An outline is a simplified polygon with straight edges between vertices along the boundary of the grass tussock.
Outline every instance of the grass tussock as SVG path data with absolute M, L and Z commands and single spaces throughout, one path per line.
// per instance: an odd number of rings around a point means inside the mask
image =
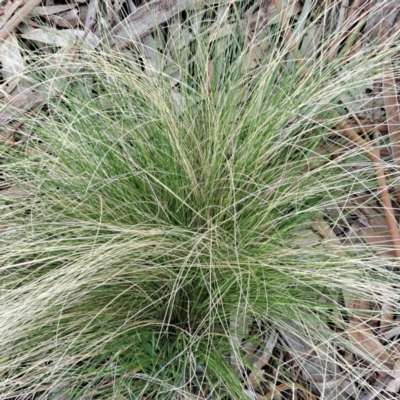
M 260 347 L 273 332 L 280 334 L 276 347 L 287 350 L 291 337 L 299 337 L 336 367 L 336 375 L 349 375 L 351 367 L 339 348 L 355 348 L 345 324 L 357 311 L 348 306 L 353 298 L 394 305 L 398 297 L 392 289 L 400 280 L 393 268 L 395 262 L 377 257 L 369 246 L 328 238 L 315 228 L 317 221 L 326 221 L 332 227 L 349 217 L 345 202 L 366 193 L 378 199 L 375 165 L 368 160 L 368 149 L 354 143 L 339 124 L 356 116 L 343 101 L 360 88 L 384 80 L 386 62 L 398 62 L 393 43 L 373 43 L 357 52 L 352 36 L 346 37 L 333 61 L 330 47 L 341 33 L 329 29 L 319 48 L 298 58 L 292 48 L 300 38 L 284 36 L 290 21 L 278 18 L 250 41 L 243 38 L 243 25 L 234 23 L 234 34 L 211 40 L 224 26 L 224 13 L 213 10 L 188 12 L 185 23 L 191 25 L 191 42 L 183 47 L 171 42 L 169 55 L 158 53 L 149 61 L 148 48 L 140 43 L 115 53 L 106 46 L 92 50 L 83 47 L 63 56 L 62 68 L 56 68 L 52 59 L 30 53 L 29 76 L 39 91 L 47 94 L 46 103 L 26 119 L 19 132 L 22 139 L 12 146 L 2 145 L 2 175 L 9 184 L 24 190 L 21 198 L 0 197 L 0 391 L 2 399 L 79 399 L 83 398 L 148 399 L 249 399 L 250 375 L 256 369 L 246 350 L 252 345 Z M 270 362 L 280 364 L 278 371 L 264 368 L 261 387 L 264 394 L 275 385 L 298 382 L 290 366 L 280 362 L 273 353 Z M 252 51 L 263 41 L 268 41 L 260 64 L 248 69 Z M 318 393 L 317 387 L 302 379 L 304 393 Z M 217 20 L 220 14 L 221 23 L 205 28 L 208 19 Z M 335 148 L 336 158 L 320 150 Z M 306 35 L 308 29 L 298 26 L 298 35 Z M 358 386 L 370 390 L 368 381 L 361 381 Z M 309 30 L 318 19 L 304 23 Z M 383 143 L 371 140 L 378 149 Z M 367 106 L 374 111 L 373 98 Z

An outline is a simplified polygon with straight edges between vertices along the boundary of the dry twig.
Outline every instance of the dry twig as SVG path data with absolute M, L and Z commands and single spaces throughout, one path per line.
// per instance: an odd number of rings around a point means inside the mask
M 20 10 L 16 10 L 15 14 L 8 20 L 0 30 L 0 40 L 5 40 L 8 36 L 22 21 L 25 18 L 30 14 L 32 10 L 40 4 L 42 0 L 24 0 L 24 6 Z

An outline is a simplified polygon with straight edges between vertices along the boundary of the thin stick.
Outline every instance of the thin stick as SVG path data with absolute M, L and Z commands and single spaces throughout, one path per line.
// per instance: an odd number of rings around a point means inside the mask
M 7 22 L 18 8 L 19 8 L 24 4 L 24 0 L 17 0 L 13 2 L 15 3 L 9 3 L 1 13 L 2 17 L 0 24 L 0 28 L 2 28 Z
M 40 4 L 42 0 L 26 0 L 24 5 L 19 11 L 17 10 L 13 17 L 10 18 L 7 22 L 0 30 L 0 40 L 5 40 L 9 35 L 22 21 L 25 18 L 31 13 L 33 9 Z
M 344 122 L 337 122 L 337 125 L 342 129 L 342 133 L 355 143 L 367 151 L 368 156 L 373 164 L 375 170 L 381 201 L 383 205 L 387 225 L 392 239 L 395 255 L 400 261 L 400 234 L 394 213 L 391 199 L 386 182 L 384 170 L 379 150 L 372 145 L 371 142 L 364 139 L 359 135 Z M 378 134 L 375 130 L 374 139 Z

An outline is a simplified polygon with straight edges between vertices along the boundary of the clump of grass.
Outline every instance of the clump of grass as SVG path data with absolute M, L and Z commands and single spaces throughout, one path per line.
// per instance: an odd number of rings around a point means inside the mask
M 326 348 L 324 355 L 345 373 L 350 367 L 333 346 L 338 340 L 353 346 L 342 323 L 336 331 L 330 328 L 357 312 L 345 306 L 344 297 L 395 302 L 391 287 L 399 281 L 390 261 L 379 260 L 365 244 L 340 245 L 336 239 L 306 240 L 312 226 L 325 218 L 333 227 L 332 210 L 346 219 L 345 199 L 368 192 L 377 195 L 374 166 L 367 160 L 365 149 L 355 145 L 345 134 L 336 130 L 338 122 L 354 117 L 340 100 L 350 91 L 383 77 L 382 65 L 396 54 L 389 44 L 346 53 L 347 47 L 330 63 L 323 51 L 301 60 L 289 57 L 291 42 L 280 43 L 286 26 L 279 20 L 264 32 L 269 43 L 261 63 L 250 71 L 246 66 L 257 41 L 240 40 L 241 25 L 229 43 L 209 42 L 210 30 L 194 33 L 189 45 L 174 51 L 175 58 L 160 54 L 148 62 L 145 47 L 138 45 L 131 51 L 89 50 L 80 47 L 81 59 L 65 56 L 65 65 L 74 67 L 75 76 L 70 80 L 41 56 L 29 66 L 39 90 L 51 94 L 40 111 L 26 119 L 20 133 L 26 138 L 12 147 L 3 146 L 2 172 L 9 183 L 27 191 L 24 199 L 2 199 L 0 218 L 1 297 L 0 302 L 0 391 L 5 398 L 145 398 L 248 398 L 249 374 L 253 367 L 245 350 L 246 343 L 260 344 L 272 332 L 296 334 L 314 348 Z M 297 382 L 290 369 L 282 365 L 278 378 L 264 377 L 264 389 L 278 383 Z M 320 152 L 321 147 L 334 145 L 338 156 L 335 160 Z M 198 16 L 195 11 L 187 20 L 193 22 Z

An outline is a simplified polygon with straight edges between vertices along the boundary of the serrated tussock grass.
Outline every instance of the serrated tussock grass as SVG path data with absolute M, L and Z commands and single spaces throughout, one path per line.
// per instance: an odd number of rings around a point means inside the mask
M 333 337 L 351 344 L 344 331 L 329 329 L 337 321 L 346 319 L 353 311 L 345 307 L 343 294 L 377 302 L 395 302 L 391 288 L 398 280 L 389 261 L 383 262 L 366 245 L 340 245 L 330 238 L 307 239 L 312 225 L 325 218 L 333 227 L 332 210 L 344 220 L 346 216 L 345 201 L 353 196 L 376 192 L 376 173 L 364 150 L 336 131 L 338 122 L 353 117 L 341 100 L 348 92 L 385 76 L 382 65 L 396 53 L 388 44 L 347 53 L 345 48 L 332 63 L 322 49 L 313 59 L 286 59 L 292 45 L 280 43 L 283 27 L 279 22 L 267 32 L 270 44 L 260 65 L 250 71 L 246 67 L 253 44 L 235 40 L 222 49 L 208 41 L 210 32 L 194 34 L 190 46 L 175 50 L 173 59 L 159 53 L 149 62 L 145 48 L 138 45 L 131 51 L 90 50 L 79 47 L 80 57 L 64 55 L 63 69 L 55 69 L 51 59 L 31 54 L 30 76 L 39 91 L 50 94 L 44 106 L 26 119 L 19 133 L 26 139 L 2 148 L 2 172 L 7 182 L 26 191 L 24 199 L 1 199 L 0 228 L 1 297 L 0 302 L 0 398 L 21 398 L 30 394 L 40 398 L 95 398 L 142 399 L 195 398 L 202 391 L 214 399 L 248 398 L 244 388 L 249 388 L 248 372 L 253 368 L 243 348 L 249 341 L 261 345 L 271 332 L 293 331 L 345 372 L 351 367 L 333 349 Z M 294 375 L 282 365 L 280 382 L 295 382 Z M 338 156 L 334 159 L 318 150 L 334 144 Z M 266 388 L 275 383 L 265 375 Z M 173 78 L 167 67 L 173 65 Z

